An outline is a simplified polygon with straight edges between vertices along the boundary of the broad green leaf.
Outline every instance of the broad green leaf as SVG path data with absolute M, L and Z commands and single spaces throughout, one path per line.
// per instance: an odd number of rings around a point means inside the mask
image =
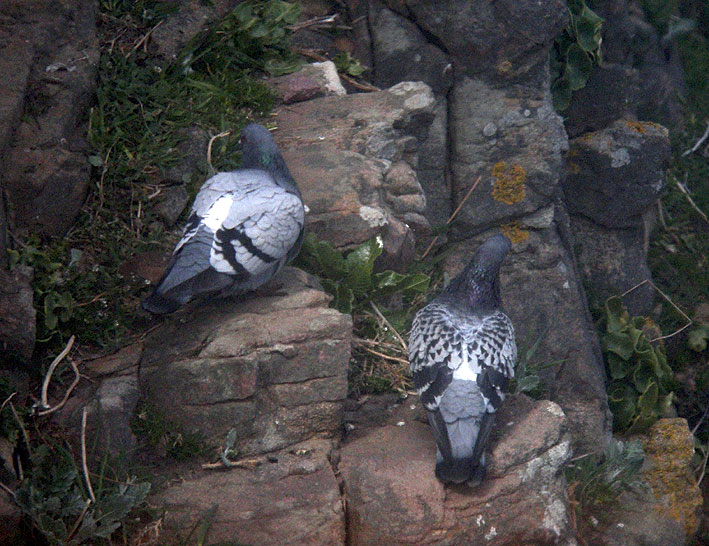
M 554 81 L 551 89 L 553 105 L 556 111 L 562 112 L 569 107 L 571 99 L 571 91 L 568 79 L 565 77 L 560 77 Z
M 355 298 L 352 290 L 348 287 L 342 284 L 339 284 L 335 293 L 335 307 L 341 312 L 347 314 L 351 314 L 354 307 Z
M 629 366 L 627 360 L 623 359 L 616 354 L 608 351 L 607 356 L 607 362 L 610 375 L 612 379 L 620 379 L 625 378 L 629 371 Z
M 657 377 L 651 365 L 646 362 L 640 362 L 634 370 L 632 377 L 633 383 L 637 391 L 640 393 L 646 392 L 650 384 L 657 384 Z
M 521 378 L 517 381 L 517 391 L 525 393 L 535 389 L 539 386 L 540 380 L 538 376 L 534 375 L 528 375 Z
M 589 55 L 577 44 L 572 44 L 566 52 L 566 62 L 565 77 L 569 83 L 569 87 L 573 92 L 584 87 L 587 81 L 593 67 L 593 62 Z
M 613 332 L 621 330 L 629 321 L 629 316 L 619 297 L 615 296 L 607 299 L 605 303 L 607 324 L 607 332 Z
M 652 414 L 656 415 L 656 407 L 658 400 L 659 389 L 657 383 L 653 382 L 648 384 L 648 385 L 644 392 L 639 396 L 637 404 L 638 408 L 641 413 Z
M 372 276 L 375 259 L 381 254 L 383 246 L 380 237 L 376 237 L 362 244 L 347 255 L 345 260 L 348 271 L 344 281 L 356 296 L 361 297 L 366 296 L 372 285 Z
M 630 360 L 633 355 L 635 348 L 635 341 L 628 332 L 611 332 L 602 337 L 605 350 L 616 354 L 625 360 Z
M 97 167 L 102 167 L 104 164 L 103 160 L 100 156 L 94 155 L 90 155 L 92 156 L 88 156 L 88 161 L 92 166 Z

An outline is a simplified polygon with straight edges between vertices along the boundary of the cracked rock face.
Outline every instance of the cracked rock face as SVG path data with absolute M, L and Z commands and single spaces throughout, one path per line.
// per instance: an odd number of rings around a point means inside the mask
M 443 486 L 434 476 L 435 444 L 417 400 L 417 410 L 409 411 L 412 399 L 405 401 L 400 411 L 394 411 L 386 426 L 369 428 L 342 447 L 338 470 L 342 476 L 347 500 L 349 544 L 480 544 L 503 545 L 533 544 L 540 545 L 565 543 L 572 535 L 566 500 L 566 484 L 561 471 L 571 455 L 571 443 L 566 431 L 566 418 L 560 406 L 548 401 L 536 401 L 521 396 L 509 398 L 498 414 L 495 431 L 489 445 L 487 476 L 478 488 L 463 486 Z
M 327 307 L 330 297 L 321 290 L 314 278 L 290 266 L 268 285 L 274 294 L 260 297 L 252 296 L 240 302 L 230 299 L 190 306 L 178 313 L 146 339 L 139 375 L 141 395 L 149 400 L 185 430 L 202 433 L 213 445 L 222 445 L 230 428 L 238 431 L 236 446 L 242 454 L 266 453 L 320 435 L 330 436 L 340 429 L 342 420 L 342 402 L 347 392 L 347 372 L 350 354 L 351 318 Z
M 200 521 L 210 509 L 215 509 L 210 523 L 208 538 L 209 544 L 255 544 L 269 546 L 314 544 L 331 545 L 345 544 L 344 510 L 337 481 L 328 459 L 331 446 L 328 441 L 318 440 L 304 443 L 277 453 L 254 468 L 238 468 L 227 470 L 198 471 L 152 497 L 152 501 L 164 505 L 167 511 L 164 532 L 160 540 L 168 540 L 177 536 L 185 537 Z
M 381 234 L 384 244 L 384 258 L 393 269 L 406 269 L 413 257 L 414 235 L 420 236 L 429 234 L 430 227 L 424 215 L 425 197 L 416 175 L 419 145 L 424 140 L 433 117 L 434 98 L 431 90 L 423 83 L 404 82 L 384 91 L 338 97 L 325 97 L 291 105 L 278 113 L 278 131 L 274 134 L 293 176 L 297 181 L 310 212 L 306 217 L 306 230 L 340 248 L 359 244 Z

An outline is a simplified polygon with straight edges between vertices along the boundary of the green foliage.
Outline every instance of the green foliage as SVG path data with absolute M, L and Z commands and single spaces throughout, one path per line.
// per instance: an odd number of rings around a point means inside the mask
M 138 437 L 146 441 L 151 448 L 163 448 L 166 455 L 178 461 L 187 461 L 206 454 L 210 449 L 203 436 L 197 433 L 191 433 L 180 430 L 179 426 L 171 421 L 152 404 L 144 401 L 140 403 L 131 422 L 131 427 Z
M 195 71 L 206 75 L 226 70 L 235 71 L 257 68 L 276 76 L 292 72 L 300 68 L 302 61 L 290 51 L 287 39 L 287 26 L 297 22 L 300 14 L 299 4 L 275 0 L 248 0 L 238 4 L 233 11 L 212 28 L 197 35 L 186 47 L 178 60 L 185 74 Z
M 541 399 L 547 395 L 548 390 L 541 381 L 540 373 L 544 370 L 556 366 L 564 361 L 542 362 L 535 362 L 534 357 L 545 336 L 543 332 L 532 345 L 527 348 L 520 348 L 519 353 L 518 360 L 515 366 L 515 378 L 510 382 L 509 391 L 516 394 L 523 393 L 532 398 L 537 399 Z
M 361 309 L 370 301 L 376 301 L 394 294 L 410 296 L 427 292 L 430 279 L 428 275 L 421 273 L 400 274 L 389 270 L 377 273 L 374 272 L 374 263 L 383 250 L 381 237 L 374 238 L 349 251 L 346 256 L 334 249 L 330 242 L 320 241 L 312 234 L 307 234 L 297 262 L 306 269 L 319 277 L 324 288 L 335 297 L 331 305 L 344 313 L 350 314 Z
M 601 62 L 601 30 L 603 19 L 587 6 L 584 0 L 569 0 L 568 5 L 570 21 L 563 33 L 556 39 L 552 50 L 550 62 L 552 77 L 552 97 L 555 109 L 560 112 L 566 110 L 570 103 L 572 92 L 584 88 L 594 66 Z
M 338 72 L 355 77 L 359 76 L 364 73 L 366 69 L 361 65 L 359 60 L 351 56 L 349 52 L 344 51 L 336 55 L 333 60 Z
M 704 325 L 699 327 L 692 330 L 688 335 L 688 345 L 690 349 L 696 352 L 704 352 L 707 348 L 707 341 L 709 341 L 709 327 Z
M 645 331 L 646 321 L 644 317 L 630 317 L 619 297 L 611 297 L 606 302 L 606 331 L 602 336 L 602 341 L 607 371 L 610 381 L 608 388 L 608 403 L 614 417 L 614 429 L 619 432 L 637 433 L 645 430 L 666 413 L 672 401 L 673 372 L 667 364 L 662 344 L 651 344 Z
M 639 473 L 645 458 L 645 454 L 639 441 L 624 442 L 612 438 L 604 455 L 588 454 L 575 459 L 565 468 L 565 476 L 569 486 L 569 490 L 572 503 L 577 513 L 586 514 L 595 510 L 616 502 L 621 493 L 634 490 L 648 491 L 648 485 L 640 478 Z
M 133 477 L 111 488 L 103 489 L 97 492 L 95 503 L 91 501 L 70 453 L 60 447 L 52 449 L 46 445 L 36 447 L 31 458 L 32 465 L 30 474 L 21 484 L 16 493 L 16 502 L 50 544 L 65 546 L 84 544 L 97 544 L 96 540 L 106 542 L 130 512 L 141 505 L 150 489 L 150 482 L 136 483 Z

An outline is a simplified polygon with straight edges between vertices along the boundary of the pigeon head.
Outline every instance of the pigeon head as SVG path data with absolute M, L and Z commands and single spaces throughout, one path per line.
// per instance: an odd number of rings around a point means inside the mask
M 448 293 L 457 295 L 464 294 L 465 300 L 475 307 L 494 308 L 501 306 L 499 279 L 499 271 L 502 263 L 511 248 L 511 243 L 507 237 L 501 234 L 496 234 L 484 242 L 479 248 L 470 262 L 457 278 L 450 282 Z
M 242 152 L 242 167 L 246 169 L 261 169 L 282 174 L 288 172 L 285 162 L 275 141 L 268 130 L 259 124 L 250 124 L 243 128 L 240 138 L 240 144 Z

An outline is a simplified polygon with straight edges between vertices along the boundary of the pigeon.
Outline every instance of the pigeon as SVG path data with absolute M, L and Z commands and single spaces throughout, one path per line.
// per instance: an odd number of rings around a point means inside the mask
M 154 314 L 164 314 L 173 312 L 197 296 L 214 295 L 225 297 L 238 295 L 254 290 L 274 277 L 299 251 L 303 241 L 305 209 L 300 192 L 276 144 L 268 130 L 257 124 L 249 124 L 242 130 L 240 140 L 243 161 L 241 169 L 216 174 L 205 182 L 195 199 L 181 239 L 176 246 L 165 273 L 150 296 L 142 302 L 142 308 Z
M 501 309 L 499 269 L 511 246 L 506 236 L 498 234 L 488 239 L 478 250 L 468 265 L 430 304 L 419 310 L 414 319 L 409 342 L 409 361 L 414 385 L 427 414 L 437 445 L 436 477 L 444 483 L 467 483 L 472 486 L 479 484 L 485 473 L 485 448 L 494 420 L 496 410 L 501 406 L 508 381 L 513 377 L 517 353 L 513 324 Z

